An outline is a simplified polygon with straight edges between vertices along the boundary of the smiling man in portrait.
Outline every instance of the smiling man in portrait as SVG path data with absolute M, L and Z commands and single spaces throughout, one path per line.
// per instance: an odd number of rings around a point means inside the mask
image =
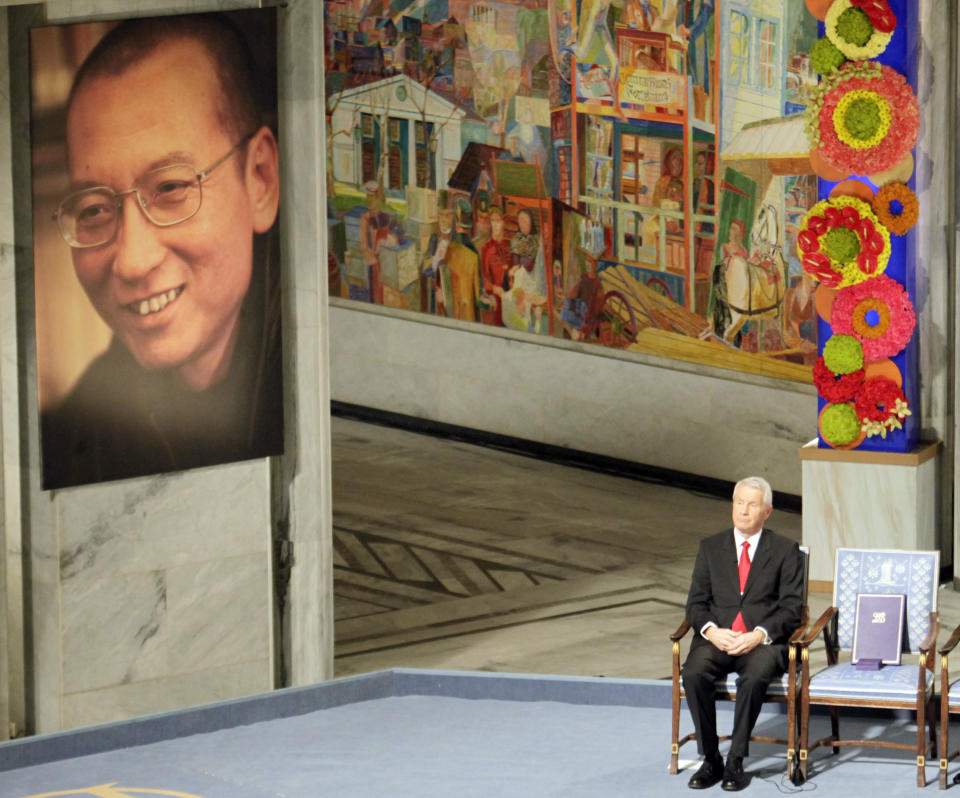
M 43 415 L 43 468 L 45 489 L 262 457 L 282 451 L 282 385 L 278 248 L 275 233 L 280 191 L 277 140 L 262 111 L 255 67 L 242 32 L 226 16 L 200 15 L 131 20 L 118 24 L 98 43 L 77 72 L 66 108 L 66 148 L 70 190 L 59 202 L 54 220 L 71 253 L 75 273 L 92 306 L 112 331 L 110 346 L 89 365 L 63 402 Z

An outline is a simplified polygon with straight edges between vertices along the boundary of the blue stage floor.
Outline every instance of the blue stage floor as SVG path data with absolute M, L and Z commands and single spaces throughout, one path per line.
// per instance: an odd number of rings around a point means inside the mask
M 536 798 L 632 798 L 684 794 L 689 773 L 669 776 L 669 684 L 654 681 L 562 678 L 416 671 L 389 671 L 167 715 L 0 745 L 0 798 L 47 796 L 250 798 L 432 798 Z M 909 753 L 847 750 L 835 757 L 820 749 L 812 755 L 813 779 L 798 789 L 783 779 L 783 752 L 776 746 L 755 744 L 746 768 L 754 777 L 744 795 L 816 792 L 817 796 L 915 796 L 915 763 Z M 769 733 L 786 734 L 784 714 L 763 715 L 759 724 Z M 910 721 L 887 721 L 903 740 L 915 739 Z M 878 731 L 861 720 L 841 718 L 843 725 L 856 724 L 868 738 Z M 936 761 L 928 767 L 928 790 L 936 790 Z M 817 737 L 828 728 L 827 718 L 814 718 Z M 690 743 L 681 750 L 681 758 L 695 759 L 695 748 Z M 719 722 L 728 724 L 731 716 L 724 711 Z M 690 727 L 685 713 L 682 731 Z

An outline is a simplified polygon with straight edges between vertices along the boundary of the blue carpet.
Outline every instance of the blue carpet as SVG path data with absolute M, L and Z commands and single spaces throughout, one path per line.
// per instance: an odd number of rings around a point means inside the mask
M 625 703 L 582 703 L 582 687 L 599 699 L 606 680 L 578 680 L 479 674 L 406 673 L 394 678 L 401 694 L 382 696 L 382 683 L 372 680 L 375 695 L 367 700 L 352 682 L 355 700 L 302 711 L 316 697 L 342 688 L 346 680 L 299 691 L 289 691 L 193 711 L 225 715 L 236 722 L 222 728 L 141 744 L 75 757 L 10 769 L 0 773 L 0 798 L 59 795 L 134 798 L 151 795 L 198 796 L 202 798 L 379 798 L 509 798 L 516 797 L 611 798 L 685 794 L 689 772 L 668 775 L 670 710 L 659 706 L 629 706 L 628 682 L 609 684 L 613 693 L 628 699 Z M 907 752 L 843 749 L 839 757 L 821 749 L 812 754 L 813 779 L 799 789 L 784 781 L 782 748 L 756 743 L 746 768 L 754 777 L 744 795 L 816 792 L 818 796 L 915 796 L 913 759 Z M 518 692 L 557 694 L 565 684 L 576 702 L 405 694 L 403 676 L 418 680 L 428 694 L 456 684 L 458 693 Z M 893 720 L 872 728 L 863 719 L 843 720 L 841 729 L 870 737 L 882 730 L 906 742 L 916 738 L 909 720 Z M 763 714 L 758 726 L 766 733 L 785 734 L 787 720 L 780 713 Z M 275 697 L 281 717 L 250 720 L 244 708 L 253 705 L 260 716 Z M 144 724 L 169 723 L 182 713 L 128 724 L 142 740 Z M 65 736 L 33 739 L 32 758 L 46 742 L 56 750 Z M 812 738 L 827 733 L 827 718 L 813 718 Z M 113 724 L 103 730 L 115 741 L 126 724 Z M 936 789 L 936 761 L 928 767 L 929 789 Z M 695 759 L 695 747 L 691 743 L 681 749 L 681 759 Z M 732 713 L 721 711 L 720 728 L 728 728 Z M 89 787 L 114 783 L 116 787 L 90 792 Z M 681 731 L 691 726 L 685 713 Z M 69 735 L 94 735 L 96 730 Z

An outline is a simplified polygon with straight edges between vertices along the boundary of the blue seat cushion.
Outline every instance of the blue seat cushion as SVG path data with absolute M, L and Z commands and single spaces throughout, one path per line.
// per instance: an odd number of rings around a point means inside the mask
M 767 696 L 773 696 L 785 698 L 788 694 L 789 674 L 785 672 L 780 678 L 772 681 L 768 687 Z M 726 691 L 732 694 L 736 694 L 737 690 L 736 682 L 739 677 L 737 672 L 729 673 L 726 678 L 717 681 L 717 688 L 718 692 Z
M 948 692 L 948 702 L 951 708 L 960 707 L 960 679 L 950 684 Z
M 860 699 L 881 701 L 885 700 L 907 702 L 914 702 L 916 697 L 919 665 L 915 664 L 896 666 L 885 665 L 878 670 L 858 670 L 855 665 L 845 663 L 828 667 L 811 676 L 809 690 L 810 699 L 825 698 Z M 933 673 L 925 669 L 927 694 L 932 691 L 934 680 Z

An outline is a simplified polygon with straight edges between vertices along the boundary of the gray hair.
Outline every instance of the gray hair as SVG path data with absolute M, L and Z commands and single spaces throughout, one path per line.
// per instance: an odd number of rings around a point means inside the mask
M 742 479 L 736 483 L 733 493 L 734 500 L 741 486 L 746 486 L 758 489 L 762 491 L 764 506 L 771 509 L 773 505 L 772 498 L 772 489 L 769 483 L 761 477 L 751 476 Z

